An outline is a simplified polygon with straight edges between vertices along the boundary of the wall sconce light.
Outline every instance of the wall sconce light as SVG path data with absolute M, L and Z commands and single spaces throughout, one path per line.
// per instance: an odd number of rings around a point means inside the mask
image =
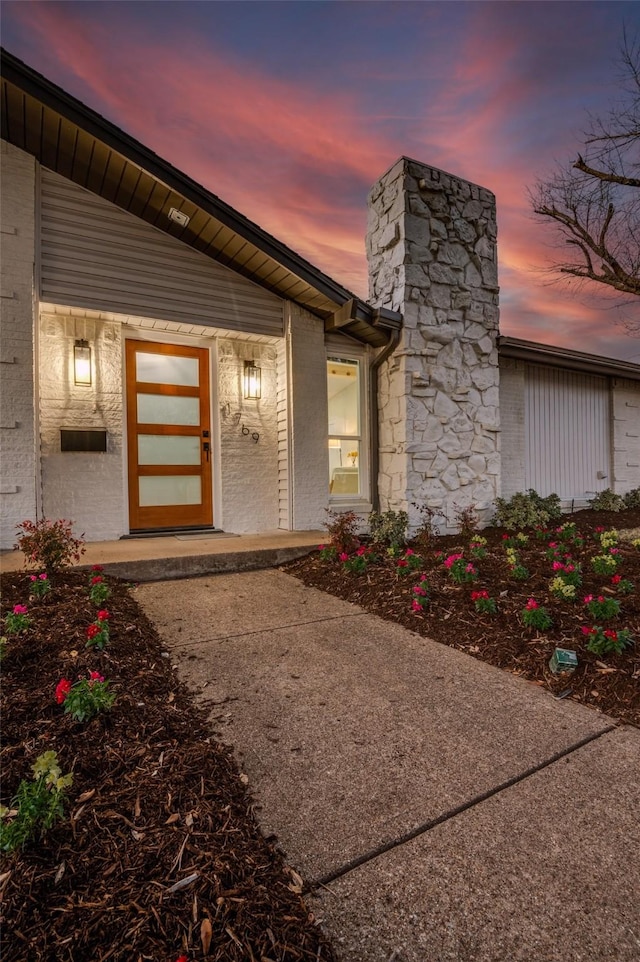
M 244 399 L 261 399 L 261 369 L 252 361 L 244 361 Z
M 91 359 L 91 349 L 87 340 L 76 340 L 74 346 L 74 381 L 75 385 L 84 386 L 91 386 L 92 382 Z

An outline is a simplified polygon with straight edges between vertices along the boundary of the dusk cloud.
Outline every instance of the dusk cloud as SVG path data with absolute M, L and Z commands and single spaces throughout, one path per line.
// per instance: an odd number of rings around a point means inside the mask
M 367 293 L 365 256 L 366 196 L 372 183 L 403 153 L 493 189 L 498 205 L 502 333 L 621 356 L 634 354 L 639 345 L 614 327 L 615 314 L 606 298 L 549 284 L 541 269 L 550 260 L 549 233 L 532 219 L 526 190 L 559 160 L 574 155 L 586 108 L 604 109 L 614 89 L 614 62 L 622 34 L 622 18 L 640 25 L 639 9 L 624 3 L 189 3 L 8 3 L 4 4 L 4 45 L 361 296 Z

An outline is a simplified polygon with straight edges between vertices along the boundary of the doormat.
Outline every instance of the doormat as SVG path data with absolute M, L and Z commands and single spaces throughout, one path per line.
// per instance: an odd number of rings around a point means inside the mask
M 176 540 L 183 541 L 210 540 L 214 539 L 235 538 L 241 537 L 237 534 L 225 532 L 213 532 L 209 533 L 203 532 L 205 533 L 199 533 L 175 535 Z

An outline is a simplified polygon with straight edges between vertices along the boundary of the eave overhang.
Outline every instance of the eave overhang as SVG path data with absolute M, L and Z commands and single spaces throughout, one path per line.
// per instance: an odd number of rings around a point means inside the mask
M 640 364 L 599 356 L 510 337 L 500 336 L 498 340 L 499 356 L 571 370 L 597 375 L 632 380 L 640 380 Z
M 375 347 L 387 345 L 395 319 L 385 318 L 355 295 L 152 151 L 6 51 L 1 51 L 2 94 L 2 138 L 35 157 L 40 164 L 122 208 L 203 254 L 228 267 L 280 297 L 294 302 L 330 324 L 336 312 L 351 301 L 358 306 L 345 333 Z M 184 227 L 168 218 L 171 207 L 190 218 Z

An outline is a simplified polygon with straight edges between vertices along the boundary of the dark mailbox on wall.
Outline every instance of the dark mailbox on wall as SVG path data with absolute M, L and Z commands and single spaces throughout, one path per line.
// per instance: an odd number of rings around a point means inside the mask
M 107 434 L 106 430 L 96 429 L 81 429 L 77 430 L 67 429 L 61 429 L 61 452 L 107 452 Z

